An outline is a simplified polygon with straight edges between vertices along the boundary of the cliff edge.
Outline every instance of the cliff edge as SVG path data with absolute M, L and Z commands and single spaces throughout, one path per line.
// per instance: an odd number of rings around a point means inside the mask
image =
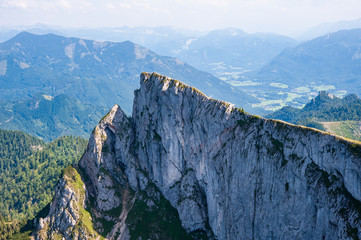
M 141 87 L 135 93 L 132 117 L 126 116 L 117 104 L 96 126 L 90 138 L 87 150 L 76 167 L 72 168 L 72 173 L 81 176 L 81 181 L 77 178 L 78 193 L 67 183 L 74 178 L 63 176 L 60 180 L 47 217 L 38 220 L 36 239 L 54 239 L 58 236 L 68 239 L 278 239 L 361 239 L 361 147 L 359 142 L 352 141 L 317 130 L 250 115 L 228 103 L 210 98 L 199 91 L 176 80 L 153 73 L 142 73 L 140 79 Z

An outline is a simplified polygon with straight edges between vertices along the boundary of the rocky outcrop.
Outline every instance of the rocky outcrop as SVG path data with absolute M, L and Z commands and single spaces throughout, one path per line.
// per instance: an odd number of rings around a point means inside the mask
M 60 239 L 63 237 L 67 239 L 95 239 L 98 235 L 93 228 L 91 215 L 85 208 L 85 186 L 81 179 L 81 178 L 77 171 L 71 166 L 65 168 L 55 190 L 55 195 L 52 203 L 51 203 L 48 215 L 45 219 L 39 218 L 38 227 L 36 234 L 36 239 Z
M 226 102 L 211 99 L 195 89 L 175 80 L 156 74 L 142 73 L 140 81 L 142 86 L 135 93 L 132 118 L 127 117 L 117 105 L 103 118 L 93 132 L 86 152 L 80 161 L 78 169 L 86 186 L 86 206 L 92 216 L 94 231 L 102 237 L 113 239 L 301 239 L 356 239 L 361 237 L 361 144 L 316 130 L 250 115 Z M 39 227 L 40 238 L 50 238 L 53 230 L 70 240 L 67 229 L 80 221 L 74 217 L 75 222 L 62 220 L 63 228 L 56 224 L 57 215 L 50 210 L 48 216 L 39 222 L 48 222 Z M 60 189 L 51 206 L 68 196 Z M 78 235 L 79 239 L 90 239 L 89 234 Z M 64 189 L 60 182 L 57 188 Z

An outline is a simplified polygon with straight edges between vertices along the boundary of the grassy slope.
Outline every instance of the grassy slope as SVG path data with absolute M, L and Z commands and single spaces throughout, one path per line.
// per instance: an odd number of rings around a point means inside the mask
M 326 131 L 341 136 L 359 141 L 361 141 L 361 122 L 359 121 L 339 121 L 337 122 L 319 122 L 325 127 Z

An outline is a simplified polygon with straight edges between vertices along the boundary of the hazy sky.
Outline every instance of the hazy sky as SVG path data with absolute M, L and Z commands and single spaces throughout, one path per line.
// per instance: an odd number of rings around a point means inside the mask
M 249 32 L 263 31 L 280 33 L 294 36 L 316 25 L 326 22 L 334 22 L 342 20 L 352 20 L 361 18 L 361 0 L 104 0 L 100 1 L 92 0 L 0 0 L 0 26 L 31 25 L 39 23 L 53 25 L 80 27 L 108 27 L 131 26 L 174 26 L 188 29 L 203 30 L 231 27 L 237 27 Z

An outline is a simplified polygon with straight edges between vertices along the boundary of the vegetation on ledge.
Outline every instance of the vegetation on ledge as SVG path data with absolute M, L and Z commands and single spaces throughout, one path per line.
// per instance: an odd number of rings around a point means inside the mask
M 3 220 L 0 229 L 8 229 L 0 234 L 0 240 L 5 238 L 5 231 L 9 234 L 19 228 L 27 219 L 31 219 L 51 201 L 53 193 L 52 190 L 58 180 L 62 169 L 72 163 L 76 162 L 81 156 L 85 150 L 87 143 L 85 139 L 79 137 L 67 136 L 62 137 L 47 144 L 40 140 L 22 132 L 18 131 L 0 130 L 0 193 L 0 212 Z
M 313 99 L 301 109 L 288 106 L 266 116 L 266 118 L 276 119 L 299 125 L 315 128 L 352 139 L 361 140 L 359 128 L 361 120 L 361 99 L 354 94 L 348 95 L 343 98 L 339 98 L 322 90 L 315 99 Z

